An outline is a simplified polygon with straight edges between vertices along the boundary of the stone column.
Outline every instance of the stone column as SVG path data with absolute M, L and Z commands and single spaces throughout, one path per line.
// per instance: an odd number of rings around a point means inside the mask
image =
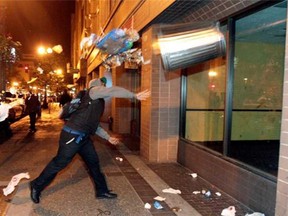
M 112 107 L 113 127 L 113 131 L 117 133 L 124 134 L 130 134 L 130 126 L 132 118 L 132 105 L 133 99 L 125 99 L 121 98 L 121 99 L 114 98 L 113 100 L 112 98 Z M 132 85 L 134 78 L 133 72 L 131 73 L 126 71 L 124 67 L 124 64 L 120 65 L 122 66 L 117 67 L 112 70 L 112 77 L 113 85 L 119 86 L 129 90 L 133 92 Z
M 167 72 L 163 69 L 160 55 L 156 53 L 152 46 L 155 42 L 155 31 L 152 27 L 142 34 L 142 51 L 145 63 L 142 65 L 141 78 L 141 89 L 149 89 L 151 92 L 151 97 L 149 100 L 141 102 L 141 137 L 140 154 L 150 161 L 155 162 L 175 162 L 177 158 L 178 139 L 180 102 L 180 71 Z

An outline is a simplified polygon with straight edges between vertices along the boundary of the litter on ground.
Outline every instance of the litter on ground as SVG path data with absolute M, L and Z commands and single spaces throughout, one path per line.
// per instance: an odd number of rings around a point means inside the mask
M 173 207 L 170 209 L 174 212 L 178 212 L 182 211 L 182 209 L 178 207 Z
M 119 157 L 116 157 L 116 161 L 117 160 L 121 162 L 123 161 L 123 158 Z
M 222 216 L 235 216 L 236 211 L 234 206 L 229 206 L 229 207 L 222 210 L 221 215 Z
M 176 189 L 170 188 L 166 189 L 163 189 L 162 192 L 167 193 L 177 194 L 181 194 L 181 191 Z
M 251 214 L 247 214 L 244 216 L 266 216 L 262 213 L 259 212 L 255 212 Z
M 219 196 L 223 195 L 219 192 L 214 193 L 218 196 Z
M 149 203 L 145 203 L 144 207 L 146 208 L 144 209 L 151 209 L 151 205 Z
M 194 178 L 196 178 L 198 176 L 197 173 L 191 173 L 190 175 Z
M 154 196 L 154 200 L 161 201 L 165 201 L 166 199 L 166 198 L 159 196 L 155 197 Z
M 163 206 L 157 201 L 154 202 L 154 207 L 157 209 L 163 209 Z
M 14 191 L 16 186 L 17 186 L 20 181 L 20 180 L 24 178 L 29 179 L 30 177 L 29 173 L 28 172 L 26 173 L 21 173 L 13 176 L 8 185 L 6 188 L 3 188 L 3 194 L 6 196 L 10 194 Z

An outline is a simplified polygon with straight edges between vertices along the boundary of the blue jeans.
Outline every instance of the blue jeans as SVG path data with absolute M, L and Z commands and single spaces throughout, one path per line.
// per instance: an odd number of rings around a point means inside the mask
M 72 160 L 77 153 L 81 156 L 87 166 L 89 170 L 89 174 L 90 174 L 94 182 L 97 193 L 98 194 L 109 192 L 104 174 L 101 171 L 99 162 L 99 158 L 92 141 L 89 136 L 83 139 L 78 143 L 75 142 L 77 135 L 74 135 L 62 130 L 60 135 L 59 146 L 57 154 L 48 164 L 44 169 L 40 175 L 36 179 L 32 181 L 32 185 L 36 190 L 41 191 L 47 186 L 51 183 L 58 173 L 60 171 L 66 167 Z

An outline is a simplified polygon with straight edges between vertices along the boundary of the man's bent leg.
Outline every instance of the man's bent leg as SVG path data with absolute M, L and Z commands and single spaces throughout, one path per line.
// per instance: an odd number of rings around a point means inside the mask
M 106 180 L 104 175 L 101 170 L 99 162 L 99 158 L 97 153 L 95 150 L 93 143 L 90 139 L 88 139 L 79 151 L 80 156 L 82 157 L 88 168 L 91 176 L 93 179 L 96 189 L 96 194 L 97 198 L 109 198 L 109 199 L 118 197 L 117 196 L 117 195 L 113 193 L 110 193 L 109 189 L 108 189 Z
M 39 177 L 30 182 L 30 186 L 31 194 L 30 193 L 31 198 L 34 203 L 38 203 L 40 202 L 40 198 L 41 192 L 46 186 L 50 184 L 60 170 L 64 168 L 60 168 L 54 160 L 55 160 L 56 156 L 45 168 L 39 176 Z
M 67 140 L 71 139 L 71 135 L 65 132 L 62 132 L 61 134 L 59 147 L 57 155 L 54 157 L 44 169 L 38 177 L 32 181 L 31 182 L 31 197 L 34 203 L 38 203 L 39 201 L 40 194 L 43 189 L 51 183 L 58 173 L 60 171 L 66 167 L 71 161 L 75 155 L 78 151 L 79 147 L 79 145 L 74 142 L 73 142 L 68 145 L 66 143 Z M 38 198 L 38 202 L 37 202 L 37 198 Z
M 36 112 L 31 113 L 29 114 L 30 118 L 30 130 L 32 131 L 36 131 L 36 126 L 35 128 L 36 122 Z

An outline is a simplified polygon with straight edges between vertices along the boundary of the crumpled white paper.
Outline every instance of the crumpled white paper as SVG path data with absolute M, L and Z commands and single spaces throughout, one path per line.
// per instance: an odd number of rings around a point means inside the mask
M 28 172 L 26 173 L 21 173 L 13 176 L 8 185 L 6 188 L 3 188 L 3 194 L 6 196 L 10 194 L 15 190 L 15 186 L 17 186 L 21 179 L 26 178 L 26 179 L 30 179 L 30 176 Z
M 197 178 L 198 174 L 197 176 L 197 173 L 192 173 L 190 174 L 193 178 Z
M 229 206 L 229 207 L 222 210 L 221 215 L 222 216 L 235 216 L 236 211 L 234 206 Z
M 123 161 L 123 158 L 119 157 L 116 157 L 115 159 L 121 162 Z
M 265 214 L 259 212 L 255 212 L 251 214 L 247 214 L 244 216 L 265 216 Z
M 151 205 L 149 203 L 145 203 L 144 207 L 146 208 L 144 209 L 151 209 Z
M 166 198 L 159 196 L 155 197 L 154 196 L 154 200 L 161 201 L 165 201 L 166 199 Z
M 181 192 L 182 191 L 171 188 L 167 188 L 169 189 L 163 189 L 162 192 L 167 193 L 177 194 L 181 194 Z

